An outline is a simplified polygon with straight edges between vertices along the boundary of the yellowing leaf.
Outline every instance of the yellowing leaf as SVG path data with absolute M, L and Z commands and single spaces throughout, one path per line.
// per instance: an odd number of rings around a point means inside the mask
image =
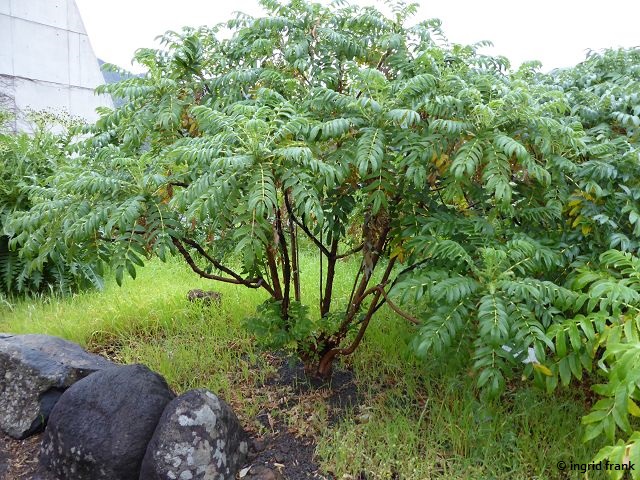
M 572 224 L 572 227 L 575 227 L 580 224 L 583 218 L 581 215 L 577 217 L 576 217 Z
M 627 406 L 628 412 L 632 415 L 636 417 L 640 417 L 640 408 L 631 398 L 627 398 Z
M 442 155 L 436 159 L 435 163 L 438 168 L 441 169 L 441 167 L 447 163 L 449 159 L 449 156 L 446 154 L 444 154 Z
M 583 225 L 581 229 L 583 235 L 587 235 L 592 231 L 592 227 L 588 225 Z
M 397 257 L 400 262 L 404 262 L 404 253 L 405 253 L 401 245 L 397 245 L 392 251 L 390 255 L 391 258 Z
M 569 214 L 570 216 L 574 216 L 579 213 L 581 209 L 580 206 L 581 205 L 578 205 L 574 207 L 569 211 Z
M 553 375 L 550 369 L 544 365 L 539 363 L 533 363 L 533 368 L 538 371 L 547 376 L 551 376 Z

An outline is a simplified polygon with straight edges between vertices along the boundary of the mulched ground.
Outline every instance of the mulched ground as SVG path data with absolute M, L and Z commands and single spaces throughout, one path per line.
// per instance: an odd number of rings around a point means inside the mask
M 359 405 L 361 401 L 351 372 L 344 370 L 336 370 L 329 384 L 312 383 L 306 379 L 301 363 L 288 360 L 280 356 L 268 356 L 267 361 L 278 371 L 262 385 L 256 386 L 256 391 L 268 399 L 263 410 L 257 415 L 252 424 L 244 426 L 253 438 L 248 463 L 240 474 L 240 478 L 247 480 L 304 480 L 309 479 L 330 480 L 335 477 L 320 471 L 314 456 L 315 444 L 314 435 L 325 426 L 333 424 L 347 412 Z M 38 458 L 41 434 L 25 440 L 15 440 L 0 434 L 0 480 L 55 480 L 38 466 Z M 318 401 L 326 406 L 325 418 L 318 418 Z

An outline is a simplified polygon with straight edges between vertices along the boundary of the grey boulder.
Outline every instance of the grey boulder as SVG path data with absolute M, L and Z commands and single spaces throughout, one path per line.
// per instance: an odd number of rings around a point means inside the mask
M 51 413 L 43 438 L 40 455 L 41 465 L 62 479 L 85 480 L 138 480 L 141 464 L 147 447 L 164 409 L 175 396 L 168 387 L 164 378 L 142 365 L 128 365 L 102 370 L 78 382 L 65 391 Z
M 88 353 L 76 344 L 57 337 L 45 335 L 22 335 L 0 334 L 0 430 L 17 439 L 23 439 L 43 428 L 52 409 L 64 390 L 79 380 L 94 372 L 114 366 L 113 363 L 99 356 Z
M 248 449 L 248 438 L 231 408 L 214 394 L 204 389 L 197 389 L 188 392 L 172 401 L 167 407 L 163 414 L 147 449 L 141 469 L 140 480 L 221 480 L 234 479 L 237 472 L 245 462 Z

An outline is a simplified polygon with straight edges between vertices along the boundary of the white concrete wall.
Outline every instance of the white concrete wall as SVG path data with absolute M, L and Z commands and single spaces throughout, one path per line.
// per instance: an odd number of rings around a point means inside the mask
M 17 113 L 16 129 L 25 129 L 24 114 L 30 110 L 47 110 L 57 112 L 64 112 L 93 121 L 98 118 L 95 109 L 99 106 L 113 106 L 110 97 L 94 95 L 94 89 L 104 81 L 74 0 L 0 0 L 0 93 L 4 93 L 4 103 Z

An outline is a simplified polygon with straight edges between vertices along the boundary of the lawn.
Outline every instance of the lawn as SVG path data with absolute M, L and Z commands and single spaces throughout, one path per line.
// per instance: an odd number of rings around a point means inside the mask
M 468 366 L 441 358 L 417 359 L 409 347 L 413 328 L 386 308 L 378 312 L 359 351 L 342 361 L 340 369 L 351 371 L 359 393 L 359 403 L 332 421 L 322 395 L 301 396 L 279 416 L 294 434 L 314 437 L 315 457 L 323 471 L 339 479 L 550 479 L 583 478 L 579 472 L 559 472 L 557 462 L 587 463 L 601 445 L 582 443 L 581 417 L 588 411 L 590 399 L 587 389 L 558 390 L 552 397 L 525 382 L 511 385 L 498 401 L 481 400 Z M 271 415 L 279 415 L 270 390 L 260 387 L 273 374 L 272 353 L 264 351 L 243 326 L 243 321 L 265 297 L 259 291 L 201 280 L 175 258 L 165 264 L 155 260 L 139 271 L 137 280 L 127 279 L 121 288 L 110 277 L 103 292 L 86 292 L 65 298 L 49 296 L 0 304 L 0 331 L 18 333 L 45 333 L 61 336 L 123 363 L 143 363 L 162 374 L 177 392 L 204 386 L 231 402 L 244 425 L 255 435 L 265 434 L 265 426 L 255 419 L 268 403 L 274 408 Z M 304 295 L 310 305 L 317 303 L 317 255 L 306 252 L 301 258 Z M 339 265 L 336 287 L 336 304 L 345 303 L 357 265 L 346 262 Z M 186 292 L 192 288 L 215 289 L 222 293 L 221 306 L 203 306 L 187 302 Z

